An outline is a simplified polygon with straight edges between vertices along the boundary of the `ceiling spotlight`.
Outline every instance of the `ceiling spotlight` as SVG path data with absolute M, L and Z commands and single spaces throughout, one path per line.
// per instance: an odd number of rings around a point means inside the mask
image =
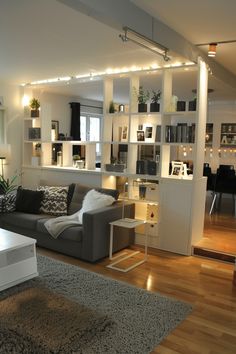
M 217 43 L 211 43 L 209 44 L 208 53 L 208 57 L 215 57 L 216 55 L 216 49 Z
M 123 42 L 131 41 L 132 42 L 144 48 L 149 50 L 158 55 L 162 56 L 165 61 L 169 61 L 171 59 L 168 55 L 168 53 L 169 49 L 162 45 L 152 40 L 133 30 L 128 27 L 124 27 L 123 30 L 124 30 L 124 34 L 120 34 L 119 36 Z
M 234 38 L 233 40 L 229 40 L 221 41 L 206 43 L 194 44 L 197 46 L 208 46 L 208 57 L 215 57 L 216 55 L 216 48 L 218 44 L 228 44 L 235 43 L 236 41 Z

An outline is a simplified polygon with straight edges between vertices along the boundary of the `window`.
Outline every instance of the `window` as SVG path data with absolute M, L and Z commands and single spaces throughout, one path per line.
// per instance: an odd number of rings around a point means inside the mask
M 96 142 L 101 140 L 101 117 L 95 114 L 87 113 L 83 113 L 80 118 L 81 139 L 81 141 L 96 141 Z M 101 153 L 101 146 L 100 144 L 96 144 L 96 153 L 97 157 L 100 157 Z

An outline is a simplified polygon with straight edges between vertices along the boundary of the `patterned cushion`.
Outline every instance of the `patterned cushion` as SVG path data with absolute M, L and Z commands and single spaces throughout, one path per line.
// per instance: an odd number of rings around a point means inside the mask
M 45 186 L 40 186 L 36 189 L 44 192 L 44 196 L 41 205 L 40 212 L 46 214 L 57 216 L 67 215 L 67 203 L 68 187 Z
M 14 191 L 8 194 L 0 195 L 0 213 L 7 213 L 15 211 L 16 207 L 16 191 Z

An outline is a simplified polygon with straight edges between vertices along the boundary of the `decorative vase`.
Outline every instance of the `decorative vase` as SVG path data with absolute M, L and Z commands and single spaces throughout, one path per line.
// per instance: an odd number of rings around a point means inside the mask
M 138 106 L 138 112 L 143 113 L 143 112 L 147 112 L 147 104 L 143 103 L 139 103 Z
M 85 165 L 85 164 L 84 160 L 76 160 L 75 163 L 75 167 L 79 169 L 84 169 Z
M 37 109 L 32 109 L 31 112 L 31 118 L 35 118 L 39 117 L 39 110 Z
M 159 112 L 160 110 L 160 104 L 156 102 L 152 102 L 151 104 L 150 102 L 150 112 Z

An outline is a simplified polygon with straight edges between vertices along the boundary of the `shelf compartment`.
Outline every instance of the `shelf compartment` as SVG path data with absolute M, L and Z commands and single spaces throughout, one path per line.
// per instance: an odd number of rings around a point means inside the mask
M 161 140 L 160 132 L 161 128 L 161 116 L 159 115 L 148 115 L 146 116 L 142 114 L 143 115 L 133 115 L 131 119 L 130 130 L 130 142 L 135 142 L 139 141 L 146 142 L 160 142 Z
M 149 144 L 149 145 L 139 143 L 141 144 L 133 144 L 129 146 L 128 163 L 128 168 L 129 172 L 136 175 L 138 174 L 147 175 L 151 175 L 155 176 L 159 174 L 160 149 L 160 145 Z

